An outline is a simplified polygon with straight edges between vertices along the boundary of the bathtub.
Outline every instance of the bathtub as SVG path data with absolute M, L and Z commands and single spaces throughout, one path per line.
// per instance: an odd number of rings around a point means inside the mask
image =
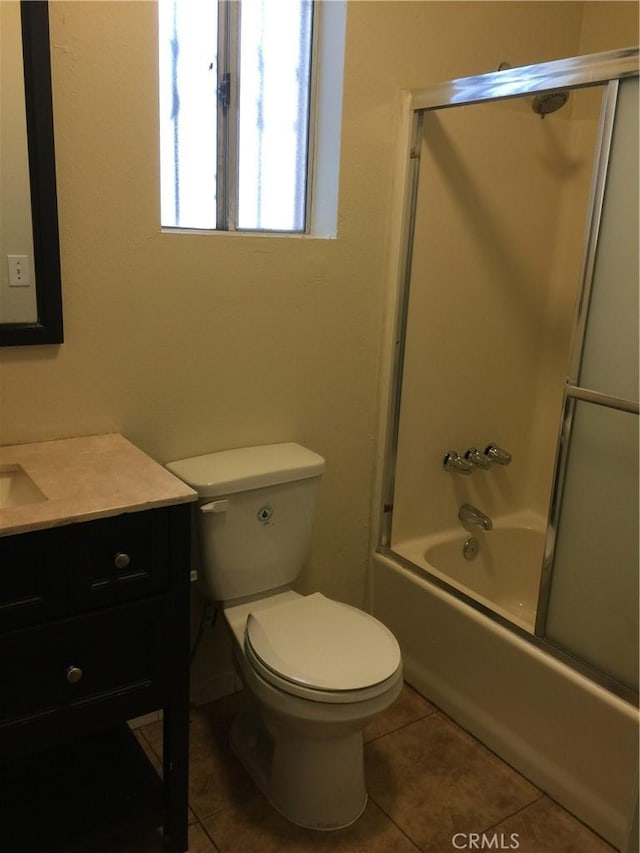
M 484 564 L 458 565 L 460 576 L 445 576 L 434 563 L 446 562 L 465 542 L 459 537 L 447 535 L 403 544 L 404 558 L 418 564 L 412 567 L 386 549 L 372 555 L 370 610 L 396 634 L 402 650 L 406 681 L 535 784 L 616 847 L 625 850 L 634 808 L 638 762 L 638 710 L 544 651 L 526 637 L 532 620 L 530 607 L 531 579 L 521 582 L 514 597 L 504 584 L 501 607 L 511 621 L 520 620 L 526 630 L 514 629 L 490 617 L 438 585 L 438 574 L 466 595 L 475 596 L 474 583 L 486 593 L 498 575 L 497 560 L 488 558 Z M 494 547 L 514 554 L 513 575 L 526 575 L 518 558 L 527 549 L 514 546 L 514 535 L 496 536 Z M 539 553 L 540 538 L 525 535 L 533 552 Z
M 494 530 L 488 531 L 466 532 L 461 528 L 394 544 L 393 551 L 420 569 L 443 581 L 509 621 L 532 633 L 535 625 L 536 608 L 545 540 L 545 523 L 543 519 L 527 512 L 503 517 L 494 521 Z

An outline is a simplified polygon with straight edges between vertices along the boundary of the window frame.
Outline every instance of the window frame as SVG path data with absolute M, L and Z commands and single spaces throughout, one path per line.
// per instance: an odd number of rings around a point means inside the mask
M 269 235 L 284 237 L 334 239 L 337 235 L 338 201 L 347 4 L 345 0 L 326 2 L 311 1 L 311 33 L 307 122 L 306 173 L 304 196 L 304 228 L 296 230 L 239 228 L 237 223 L 239 180 L 238 166 L 239 120 L 238 82 L 239 78 L 240 3 L 236 0 L 215 0 L 218 11 L 218 45 L 216 95 L 216 193 L 215 227 L 159 224 L 164 233 L 179 233 Z M 225 115 L 222 97 L 225 85 L 229 86 L 236 108 L 230 111 L 232 119 Z

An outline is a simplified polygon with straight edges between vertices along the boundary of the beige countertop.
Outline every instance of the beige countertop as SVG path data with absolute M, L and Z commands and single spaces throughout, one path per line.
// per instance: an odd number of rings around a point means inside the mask
M 118 433 L 25 444 L 0 446 L 0 473 L 14 472 L 22 470 L 42 493 L 37 499 L 15 505 L 0 505 L 0 536 L 25 532 L 129 512 L 194 501 L 198 494 Z

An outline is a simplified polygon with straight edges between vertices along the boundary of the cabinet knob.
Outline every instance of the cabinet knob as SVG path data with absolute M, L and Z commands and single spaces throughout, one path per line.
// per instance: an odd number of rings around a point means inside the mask
M 83 675 L 83 671 L 79 667 L 73 666 L 69 666 L 66 671 L 66 679 L 69 683 L 74 684 L 80 681 Z
M 117 552 L 114 557 L 114 564 L 117 569 L 123 569 L 127 568 L 130 564 L 130 559 L 129 555 L 123 552 Z

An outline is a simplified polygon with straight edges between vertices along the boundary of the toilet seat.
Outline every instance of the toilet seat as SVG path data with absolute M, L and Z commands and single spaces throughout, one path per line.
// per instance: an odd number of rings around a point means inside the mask
M 340 703 L 364 701 L 385 692 L 401 677 L 401 653 L 395 637 L 381 622 L 363 611 L 326 598 L 319 592 L 265 608 L 257 608 L 248 615 L 245 628 L 244 647 L 247 660 L 262 678 L 285 692 L 315 701 Z

